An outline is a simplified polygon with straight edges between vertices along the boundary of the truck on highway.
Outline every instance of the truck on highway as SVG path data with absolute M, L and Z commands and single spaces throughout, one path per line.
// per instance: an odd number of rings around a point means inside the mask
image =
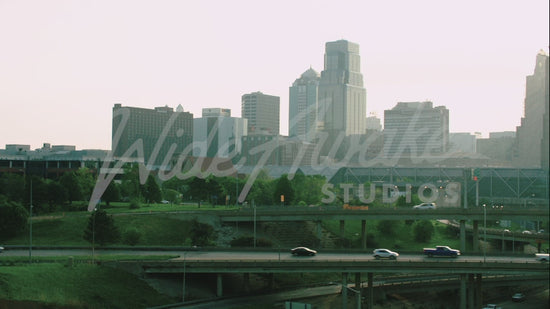
M 460 256 L 460 251 L 455 249 L 451 249 L 450 247 L 446 246 L 436 246 L 436 248 L 424 248 L 423 250 L 424 254 L 428 256 L 428 257 L 441 256 L 450 257 L 454 257 L 456 258 L 459 254 Z

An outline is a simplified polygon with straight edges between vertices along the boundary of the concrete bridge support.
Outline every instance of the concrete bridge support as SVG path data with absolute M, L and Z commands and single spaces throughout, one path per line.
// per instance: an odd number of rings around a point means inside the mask
M 216 296 L 218 297 L 222 297 L 223 295 L 222 275 L 223 274 L 217 274 Z
M 476 274 L 475 289 L 475 308 L 481 308 L 483 303 L 482 286 L 482 274 Z
M 473 223 L 473 251 L 475 252 L 479 252 L 479 222 L 478 220 L 474 220 Z
M 348 295 L 347 286 L 347 279 L 348 273 L 344 272 L 343 274 L 342 272 L 342 281 L 341 286 L 342 284 L 341 292 L 342 296 L 342 308 L 347 308 L 347 299 Z
M 340 244 L 340 248 L 343 248 L 344 246 L 344 241 L 343 241 L 345 237 L 345 222 L 344 220 L 340 220 L 340 236 L 342 240 Z
M 355 289 L 360 291 L 361 287 L 361 273 L 355 273 Z
M 319 240 L 319 248 L 322 248 L 323 241 L 322 240 L 322 230 L 321 221 L 316 221 L 316 229 L 317 237 Z
M 459 308 L 462 309 L 467 309 L 467 291 L 466 287 L 467 279 L 467 275 L 465 274 L 460 274 L 460 299 Z
M 243 276 L 243 289 L 246 293 L 250 292 L 250 274 L 248 273 L 244 273 Z
M 366 220 L 361 220 L 361 235 L 362 243 L 361 241 L 362 247 L 362 249 L 366 250 L 367 246 L 367 242 L 366 225 Z
M 466 250 L 466 225 L 465 220 L 460 220 L 460 250 L 461 252 L 465 252 Z
M 374 305 L 373 297 L 374 293 L 374 288 L 373 284 L 374 282 L 373 277 L 373 273 L 369 273 L 371 272 L 367 273 L 367 281 L 368 285 L 367 290 L 367 296 L 366 294 L 367 300 L 367 309 L 373 309 Z
M 468 274 L 468 282 L 467 293 L 468 309 L 476 309 L 479 308 L 474 305 L 475 293 L 475 279 L 474 274 Z

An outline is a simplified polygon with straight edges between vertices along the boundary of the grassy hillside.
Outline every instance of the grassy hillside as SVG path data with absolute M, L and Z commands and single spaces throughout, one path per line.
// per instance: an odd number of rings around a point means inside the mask
M 158 293 L 145 283 L 127 272 L 106 267 L 87 264 L 79 264 L 69 268 L 59 263 L 50 263 L 48 264 L 36 264 L 21 266 L 6 266 L 0 267 L 0 308 L 132 308 L 143 308 L 171 303 L 176 301 Z
M 137 245 L 143 246 L 184 245 L 188 239 L 189 227 L 186 221 L 171 217 L 167 214 L 160 213 L 156 215 L 114 215 L 115 224 L 123 235 L 129 229 L 137 229 L 141 235 L 140 240 Z M 88 246 L 91 244 L 83 239 L 83 235 L 88 219 L 88 214 L 84 214 L 38 219 L 33 219 L 33 245 L 39 246 L 52 245 L 75 246 Z M 3 245 L 23 245 L 29 243 L 29 233 L 25 232 L 16 237 L 3 241 Z M 116 245 L 125 245 L 122 238 Z

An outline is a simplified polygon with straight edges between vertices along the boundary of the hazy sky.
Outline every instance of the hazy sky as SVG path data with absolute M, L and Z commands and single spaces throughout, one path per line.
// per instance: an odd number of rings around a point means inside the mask
M 319 73 L 323 68 L 325 42 L 344 39 L 360 44 L 361 68 L 367 92 L 367 113 L 376 113 L 380 118 L 399 101 L 433 101 L 435 106 L 444 105 L 450 110 L 450 132 L 481 132 L 514 131 L 522 116 L 526 76 L 533 73 L 536 54 L 542 49 L 549 53 L 549 0 L 375 1 L 259 1 L 203 1 L 29 0 L 0 0 L 0 149 L 7 144 L 30 144 L 34 150 L 46 142 L 56 145 L 74 145 L 79 149 L 95 148 L 110 149 L 112 108 L 114 104 L 150 108 L 167 105 L 175 108 L 179 104 L 199 118 L 203 107 L 231 108 L 233 116 L 240 116 L 242 94 L 258 91 L 281 97 L 281 133 L 288 134 L 288 87 L 310 66 Z

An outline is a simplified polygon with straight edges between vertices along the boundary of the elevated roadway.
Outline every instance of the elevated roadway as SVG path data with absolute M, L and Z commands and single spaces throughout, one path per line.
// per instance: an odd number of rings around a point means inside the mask
M 145 273 L 215 273 L 278 273 L 299 272 L 316 273 L 339 272 L 360 273 L 365 272 L 388 273 L 413 273 L 454 274 L 474 273 L 479 274 L 540 274 L 549 271 L 549 264 L 536 261 L 534 256 L 524 257 L 489 256 L 460 256 L 456 258 L 429 258 L 422 255 L 402 255 L 396 260 L 375 260 L 371 254 L 359 253 L 321 253 L 312 257 L 296 257 L 287 252 L 223 251 L 193 251 L 184 253 L 181 257 L 165 261 L 131 261 L 118 263 L 139 263 Z
M 486 217 L 487 220 L 530 220 L 534 221 L 549 217 L 549 212 L 548 208 L 523 208 L 509 207 L 495 208 L 487 207 L 484 212 L 483 207 L 465 208 L 440 208 L 433 210 L 420 210 L 409 208 L 383 208 L 343 209 L 342 207 L 328 206 L 319 206 L 309 207 L 299 206 L 277 207 L 265 207 L 247 208 L 243 208 L 239 210 L 209 212 L 219 217 L 222 222 L 250 222 L 254 220 L 258 222 L 295 221 L 328 220 L 408 220 L 408 219 L 419 220 L 425 219 L 430 220 L 443 219 L 460 221 L 465 220 L 483 221 Z

